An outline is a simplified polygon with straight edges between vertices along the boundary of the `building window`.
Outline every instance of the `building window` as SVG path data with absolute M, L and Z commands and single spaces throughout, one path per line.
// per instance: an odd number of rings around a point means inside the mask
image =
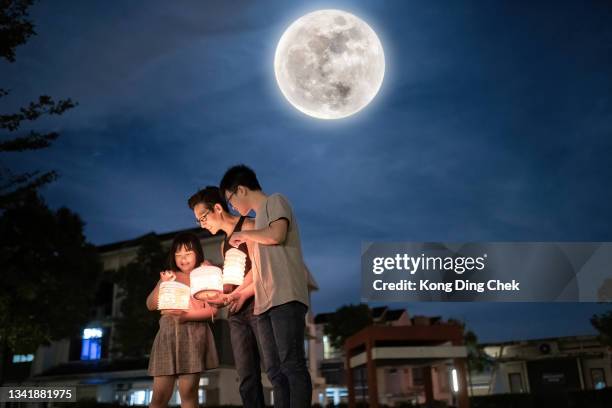
M 330 387 L 326 389 L 326 394 L 327 400 L 333 402 L 333 405 L 340 405 L 344 401 L 348 400 L 348 388 Z
M 605 373 L 604 369 L 602 368 L 591 368 L 591 378 L 594 390 L 595 389 L 601 389 L 606 388 Z
M 122 398 L 123 402 L 130 406 L 140 406 L 147 405 L 151 402 L 152 396 L 152 390 L 148 389 L 131 389 L 127 394 L 127 398 Z M 115 401 L 119 399 L 116 394 Z
M 412 370 L 412 374 L 413 386 L 417 386 L 424 385 L 424 371 L 422 367 L 413 367 Z
M 135 390 L 130 394 L 130 398 L 129 405 L 133 406 L 134 405 L 145 405 L 149 403 L 150 402 L 151 392 L 147 390 Z
M 86 328 L 83 332 L 81 352 L 81 360 L 98 360 L 101 358 L 102 344 L 103 330 L 100 328 Z
M 511 393 L 523 393 L 524 391 L 522 381 L 521 373 L 510 373 L 508 376 L 509 380 L 510 390 Z
M 34 355 L 33 354 L 29 354 L 25 355 L 17 354 L 18 355 L 13 355 L 12 360 L 13 363 L 25 363 L 33 361 L 34 357 Z

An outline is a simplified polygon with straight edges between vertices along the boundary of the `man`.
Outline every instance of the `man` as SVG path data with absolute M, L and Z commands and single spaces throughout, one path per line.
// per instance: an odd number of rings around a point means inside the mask
M 246 243 L 237 247 L 246 254 L 245 277 L 243 284 L 238 287 L 226 287 L 234 285 L 224 285 L 224 292 L 233 294 L 233 300 L 229 307 L 230 314 L 229 321 L 231 342 L 236 366 L 240 381 L 239 389 L 244 407 L 263 408 L 265 405 L 261 378 L 260 357 L 256 340 L 256 317 L 253 313 L 254 303 L 254 291 L 252 279 L 251 264 Z M 253 227 L 254 223 L 252 219 L 241 216 L 236 216 L 229 213 L 227 206 L 217 187 L 208 186 L 194 194 L 188 201 L 188 205 L 193 211 L 199 225 L 214 234 L 221 230 L 225 232 L 226 238 L 221 247 L 224 258 L 227 251 L 233 247 L 228 244 L 228 238 L 233 232 Z
M 312 384 L 306 363 L 304 344 L 305 316 L 308 309 L 308 290 L 309 272 L 305 266 L 302 254 L 298 225 L 290 205 L 286 198 L 279 194 L 266 195 L 262 190 L 254 171 L 242 164 L 228 169 L 220 184 L 221 193 L 235 210 L 245 217 L 252 210 L 256 215 L 254 229 L 234 232 L 230 238 L 230 245 L 238 246 L 246 242 L 252 246 L 252 266 L 255 295 L 254 314 L 258 316 L 257 329 L 267 375 L 274 386 L 275 400 L 280 397 L 292 407 L 311 407 Z M 280 373 L 277 369 L 276 363 L 280 364 Z

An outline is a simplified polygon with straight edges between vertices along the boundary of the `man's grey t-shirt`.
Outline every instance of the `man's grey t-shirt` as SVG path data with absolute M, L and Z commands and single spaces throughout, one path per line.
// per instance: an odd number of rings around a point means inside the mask
M 288 228 L 285 241 L 278 245 L 253 244 L 253 261 L 252 265 L 255 294 L 254 314 L 262 314 L 272 307 L 277 306 L 293 301 L 299 301 L 308 307 L 308 290 L 307 286 L 309 273 L 304 263 L 298 226 L 291 207 L 286 198 L 280 194 L 271 194 L 256 211 L 255 229 L 262 229 L 268 227 L 272 222 L 285 218 L 288 222 Z

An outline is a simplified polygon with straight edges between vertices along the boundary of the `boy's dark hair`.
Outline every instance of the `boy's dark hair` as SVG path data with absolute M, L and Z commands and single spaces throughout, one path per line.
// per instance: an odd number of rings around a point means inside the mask
M 199 238 L 193 233 L 186 232 L 184 233 L 180 233 L 174 238 L 170 252 L 168 258 L 168 264 L 171 270 L 176 272 L 180 271 L 176 263 L 175 254 L 180 248 L 184 247 L 189 250 L 194 250 L 196 257 L 196 263 L 195 267 L 200 266 L 204 260 L 203 250 Z
M 212 211 L 215 204 L 220 204 L 225 212 L 229 212 L 227 204 L 224 198 L 221 194 L 219 188 L 215 186 L 208 186 L 200 190 L 189 198 L 188 203 L 190 209 L 193 210 L 196 205 L 201 203 L 204 204 L 207 209 Z
M 255 191 L 261 190 L 261 187 L 253 170 L 245 165 L 241 164 L 232 167 L 227 170 L 220 183 L 220 193 L 224 198 L 226 191 L 235 192 L 238 186 L 243 186 Z

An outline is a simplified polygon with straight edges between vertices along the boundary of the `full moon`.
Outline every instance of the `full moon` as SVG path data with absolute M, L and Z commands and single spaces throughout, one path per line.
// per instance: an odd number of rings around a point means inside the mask
M 293 106 L 304 113 L 313 117 L 323 119 L 337 119 L 349 116 L 361 110 L 371 102 L 381 87 L 385 69 L 385 62 L 383 48 L 375 32 L 363 21 L 350 13 L 339 10 L 321 10 L 304 15 L 289 26 L 280 39 L 276 49 L 274 64 L 276 79 L 282 93 Z

